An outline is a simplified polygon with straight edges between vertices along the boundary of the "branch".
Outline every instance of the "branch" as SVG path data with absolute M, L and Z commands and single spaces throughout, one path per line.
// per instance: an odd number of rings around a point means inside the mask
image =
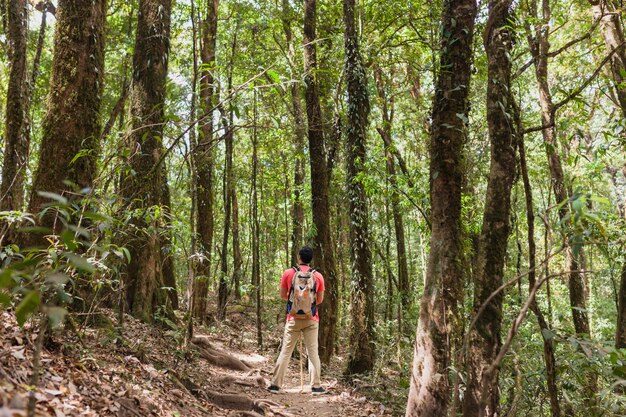
M 566 97 L 555 105 L 552 110 L 552 117 L 554 120 L 554 115 L 560 108 L 564 106 L 577 96 L 596 78 L 604 66 L 613 56 L 617 52 L 625 46 L 626 42 L 622 42 L 605 57 L 594 71 L 579 87 L 574 90 Z M 524 129 L 522 133 L 525 134 L 554 127 L 554 123 L 533 127 L 532 128 Z

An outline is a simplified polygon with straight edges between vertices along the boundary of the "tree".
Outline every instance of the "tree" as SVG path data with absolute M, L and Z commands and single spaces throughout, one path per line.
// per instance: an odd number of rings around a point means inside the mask
M 393 153 L 392 132 L 392 128 L 394 112 L 394 102 L 393 97 L 387 97 L 387 87 L 383 79 L 384 76 L 382 70 L 378 67 L 374 67 L 374 77 L 378 95 L 382 102 L 381 110 L 382 114 L 382 127 L 377 127 L 377 130 L 383 140 L 386 151 L 386 167 L 391 187 L 391 206 L 394 226 L 398 264 L 398 290 L 400 294 L 401 305 L 403 311 L 407 311 L 410 306 L 410 286 L 404 228 L 404 220 L 400 205 L 400 194 L 398 182 L 396 176 L 396 167 Z
M 475 276 L 473 309 L 475 325 L 469 331 L 469 348 L 467 352 L 467 386 L 463 403 L 463 416 L 496 416 L 499 410 L 498 373 L 496 369 L 492 375 L 484 372 L 494 360 L 501 346 L 502 292 L 491 297 L 502 284 L 508 236 L 510 231 L 511 190 L 515 176 L 516 164 L 515 156 L 516 132 L 513 120 L 515 98 L 511 91 L 511 64 L 510 55 L 514 33 L 509 21 L 512 0 L 489 0 L 489 18 L 485 27 L 483 38 L 488 60 L 487 118 L 491 148 L 491 159 L 482 226 L 479 241 Z
M 215 105 L 214 95 L 215 91 L 214 81 L 218 12 L 219 0 L 207 1 L 208 8 L 206 16 L 202 23 L 202 35 L 201 52 L 202 66 L 200 82 L 200 105 L 201 115 L 199 123 L 199 143 L 192 151 L 197 178 L 197 225 L 201 258 L 197 264 L 198 269 L 193 291 L 194 316 L 204 321 L 207 317 L 207 303 L 208 283 L 211 272 L 211 254 L 213 238 L 214 222 L 213 172 L 214 168 L 213 155 L 213 112 Z
M 301 104 L 301 91 L 298 74 L 295 70 L 296 66 L 295 59 L 295 48 L 291 26 L 293 11 L 290 6 L 288 0 L 282 0 L 282 16 L 281 18 L 287 46 L 287 54 L 288 62 L 291 74 L 291 80 L 290 87 L 292 112 L 294 127 L 294 132 L 293 153 L 295 162 L 294 167 L 293 202 L 292 215 L 293 219 L 290 256 L 292 265 L 297 264 L 297 255 L 303 241 L 304 208 L 303 206 L 302 191 L 304 183 L 305 175 L 304 169 L 305 165 L 305 155 L 304 151 L 306 130 L 305 122 Z
M 347 191 L 349 202 L 350 230 L 350 258 L 352 273 L 352 282 L 351 309 L 352 323 L 350 331 L 350 350 L 346 373 L 353 374 L 368 372 L 373 369 L 375 360 L 374 339 L 373 329 L 374 323 L 373 294 L 373 283 L 368 222 L 369 217 L 365 189 L 362 179 L 365 170 L 368 117 L 370 109 L 366 75 L 360 53 L 355 21 L 355 0 L 344 0 L 343 5 L 345 32 L 344 39 L 347 94 Z
M 5 125 L 5 141 L 4 158 L 0 188 L 0 210 L 21 210 L 24 203 L 24 179 L 28 161 L 30 141 L 28 130 L 28 103 L 30 95 L 27 80 L 27 43 L 28 13 L 26 0 L 9 1 L 6 8 L 8 51 L 9 59 L 11 63 L 6 100 Z
M 125 243 L 132 258 L 125 272 L 126 303 L 131 314 L 149 322 L 159 306 L 166 306 L 166 295 L 163 291 L 162 259 L 161 246 L 163 241 L 161 233 L 163 221 L 160 214 L 163 201 L 163 189 L 168 186 L 163 167 L 165 163 L 163 141 L 164 111 L 170 40 L 171 0 L 141 0 L 139 6 L 135 47 L 133 58 L 133 80 L 130 95 L 131 102 L 132 130 L 126 137 L 126 151 L 128 155 L 128 166 L 122 174 L 120 193 L 123 205 L 129 212 L 130 229 Z
M 462 1 L 446 1 L 442 12 L 441 53 L 432 114 L 433 118 L 430 142 L 430 192 L 432 212 L 432 225 L 431 244 L 425 285 L 420 305 L 420 313 L 415 345 L 411 381 L 406 416 L 441 416 L 446 414 L 450 397 L 450 388 L 446 374 L 451 363 L 451 341 L 459 337 L 462 327 L 461 307 L 463 298 L 464 272 L 461 219 L 461 194 L 464 181 L 463 146 L 466 141 L 466 124 L 469 110 L 468 97 L 471 73 L 472 47 L 475 17 L 477 12 L 476 2 L 472 0 Z
M 329 163 L 324 137 L 317 74 L 316 35 L 316 0 L 304 0 L 304 74 L 310 162 L 311 168 L 312 212 L 316 234 L 314 238 L 315 256 L 315 267 L 325 276 L 325 302 L 320 306 L 319 313 L 320 317 L 319 352 L 322 363 L 328 364 L 334 349 L 337 320 L 337 286 L 335 262 L 331 240 L 330 223 L 330 214 L 328 202 L 329 192 Z
M 54 43 L 54 50 L 47 110 L 43 123 L 41 150 L 33 182 L 28 210 L 32 213 L 40 213 L 48 199 L 38 193 L 44 191 L 63 195 L 70 200 L 75 200 L 92 189 L 97 170 L 97 163 L 100 146 L 99 142 L 101 125 L 99 115 L 103 84 L 106 4 L 106 0 L 62 0 L 58 6 Z M 48 212 L 41 221 L 42 226 L 60 231 L 60 222 L 55 223 L 54 213 Z M 25 237 L 30 244 L 40 244 L 44 241 L 36 234 L 30 234 Z

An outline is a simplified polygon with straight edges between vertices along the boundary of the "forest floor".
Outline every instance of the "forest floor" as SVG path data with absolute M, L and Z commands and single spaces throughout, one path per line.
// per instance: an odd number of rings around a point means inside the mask
M 276 395 L 266 390 L 278 350 L 282 326 L 277 326 L 266 338 L 267 349 L 262 356 L 256 352 L 254 337 L 254 322 L 241 315 L 208 330 L 198 326 L 193 342 L 185 348 L 181 346 L 182 330 L 170 330 L 143 323 L 125 316 L 122 333 L 112 325 L 118 321 L 113 312 L 105 310 L 103 314 L 94 315 L 90 322 L 71 331 L 67 328 L 47 338 L 41 354 L 41 378 L 34 392 L 37 416 L 179 416 L 183 417 L 202 416 L 380 416 L 394 414 L 384 405 L 367 397 L 367 383 L 360 387 L 341 381 L 341 358 L 335 358 L 335 363 L 323 372 L 323 385 L 328 391 L 325 395 L 313 396 L 307 384 L 301 393 L 299 360 L 292 359 L 284 389 Z M 33 357 L 36 335 L 35 321 L 31 320 L 20 329 L 12 312 L 0 312 L 0 417 L 26 416 L 29 391 L 32 387 Z M 305 385 L 309 377 L 305 368 Z

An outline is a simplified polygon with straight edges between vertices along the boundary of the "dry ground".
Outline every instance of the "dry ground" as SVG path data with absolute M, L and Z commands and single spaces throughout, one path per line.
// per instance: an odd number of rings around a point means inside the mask
M 373 416 L 390 415 L 384 405 L 367 398 L 354 389 L 345 385 L 332 376 L 332 370 L 323 375 L 323 384 L 329 390 L 326 395 L 312 397 L 308 384 L 301 393 L 299 363 L 293 359 L 284 391 L 273 395 L 265 390 L 277 352 L 281 329 L 277 326 L 266 342 L 269 347 L 262 355 L 257 353 L 252 338 L 254 331 L 240 318 L 211 329 L 197 328 L 195 342 L 185 348 L 181 346 L 181 331 L 166 330 L 125 317 L 122 339 L 112 325 L 117 321 L 112 312 L 105 311 L 99 326 L 89 323 L 73 331 L 65 329 L 48 339 L 42 353 L 41 379 L 34 393 L 36 400 L 36 415 L 60 417 L 67 416 L 252 416 Z M 33 350 L 36 335 L 32 321 L 20 328 L 11 312 L 0 312 L 0 417 L 25 416 L 31 382 Z

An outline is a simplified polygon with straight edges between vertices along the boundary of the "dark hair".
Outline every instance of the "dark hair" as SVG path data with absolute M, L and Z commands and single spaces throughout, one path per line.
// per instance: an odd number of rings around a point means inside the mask
M 305 246 L 300 249 L 299 254 L 301 261 L 306 264 L 309 264 L 313 258 L 313 252 L 312 248 L 308 246 Z

